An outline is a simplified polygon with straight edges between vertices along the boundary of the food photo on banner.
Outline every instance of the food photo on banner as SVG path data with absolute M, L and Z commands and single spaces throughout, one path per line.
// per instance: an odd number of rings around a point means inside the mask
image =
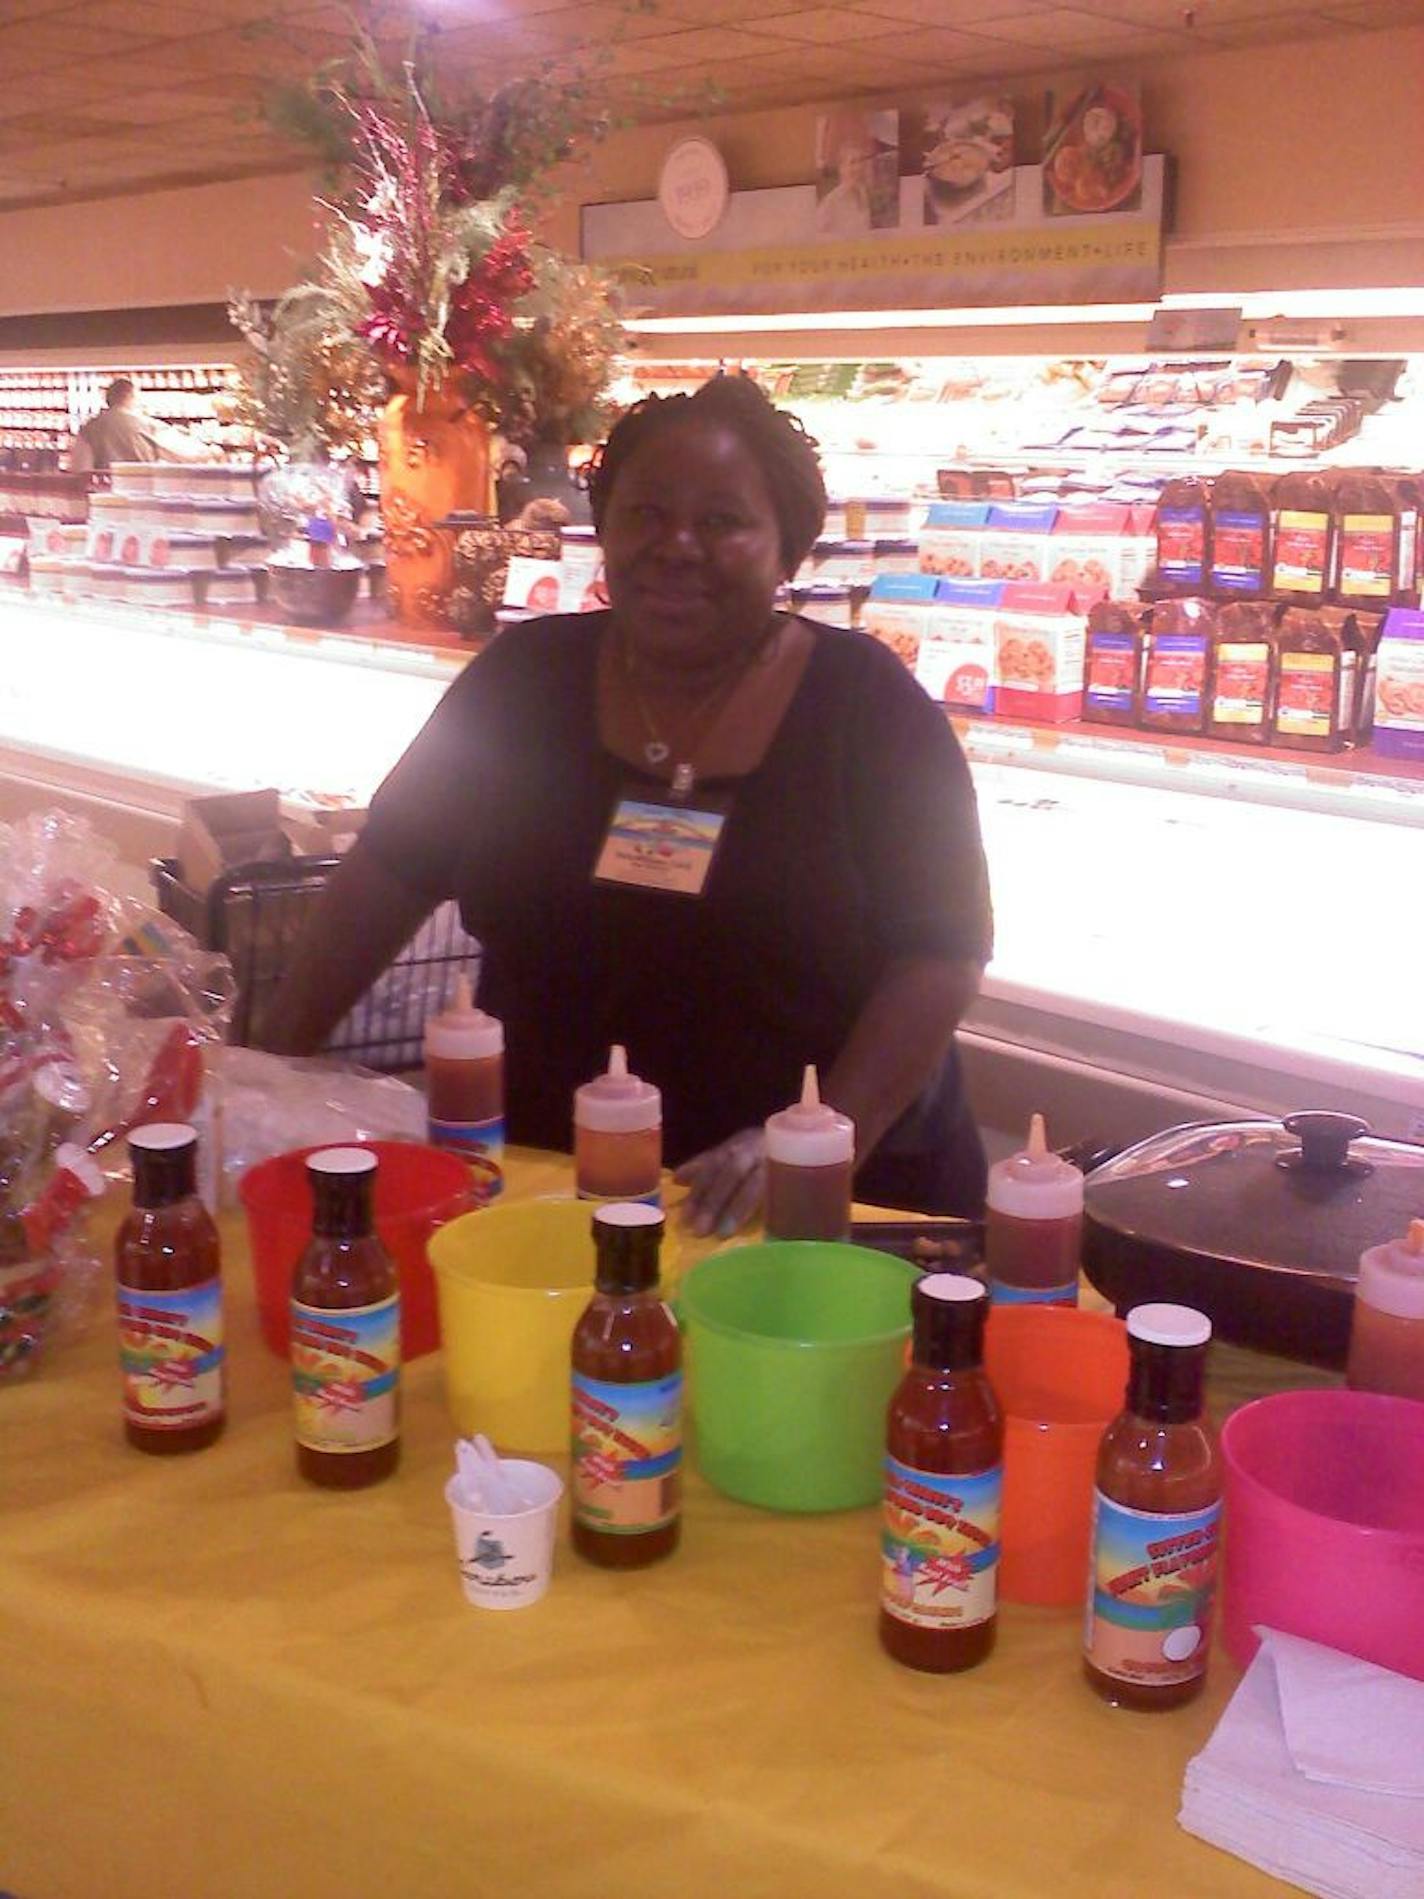
M 1048 94 L 1042 158 L 1043 209 L 1048 217 L 1093 215 L 1137 210 L 1142 204 L 1143 121 L 1140 88 L 1096 82 L 1085 87 Z
M 902 167 L 908 177 L 923 177 L 923 222 L 932 225 L 1005 220 L 1013 215 L 1014 203 L 1014 105 L 1010 97 L 980 96 L 956 103 L 939 102 L 926 106 L 918 140 L 907 140 Z

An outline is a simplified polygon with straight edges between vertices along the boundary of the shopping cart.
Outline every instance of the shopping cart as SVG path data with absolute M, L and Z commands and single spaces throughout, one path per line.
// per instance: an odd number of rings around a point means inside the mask
M 155 859 L 150 868 L 160 910 L 189 931 L 203 947 L 225 954 L 232 964 L 237 990 L 230 1040 L 243 1046 L 259 1042 L 277 987 L 316 902 L 340 860 L 335 857 L 302 857 L 243 865 L 223 873 L 203 895 L 183 883 L 175 859 Z M 463 930 L 454 902 L 439 907 L 334 1031 L 325 1051 L 384 1073 L 419 1067 L 422 1060 L 424 1021 L 453 998 L 457 976 L 465 974 L 476 984 L 480 946 Z

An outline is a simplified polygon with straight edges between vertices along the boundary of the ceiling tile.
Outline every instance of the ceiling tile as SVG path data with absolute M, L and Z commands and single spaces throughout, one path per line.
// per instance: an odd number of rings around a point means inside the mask
M 773 38 L 813 44 L 840 46 L 862 39 L 873 38 L 885 32 L 885 22 L 843 8 L 824 6 L 806 10 L 766 17 L 757 22 L 757 29 Z
M 1424 0 L 1365 0 L 1364 4 L 1335 5 L 1326 0 L 1319 9 L 1326 17 L 1351 27 L 1369 30 L 1424 21 Z
M 986 22 L 1007 17 L 1022 17 L 1054 9 L 1054 0 L 951 0 L 911 0 L 846 0 L 848 10 L 871 13 L 893 22 L 908 22 L 955 30 L 990 31 Z

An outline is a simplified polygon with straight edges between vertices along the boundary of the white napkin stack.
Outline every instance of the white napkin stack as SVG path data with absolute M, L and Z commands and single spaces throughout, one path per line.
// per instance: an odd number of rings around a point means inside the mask
M 1290 1635 L 1262 1629 L 1260 1649 L 1206 1747 L 1188 1766 L 1179 1821 L 1186 1830 L 1323 1899 L 1420 1899 L 1424 1892 L 1424 1684 Z

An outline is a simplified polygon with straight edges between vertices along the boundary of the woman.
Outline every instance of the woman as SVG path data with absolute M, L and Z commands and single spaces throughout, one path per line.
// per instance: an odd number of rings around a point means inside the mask
M 777 590 L 804 560 L 824 521 L 825 493 L 812 443 L 746 379 L 718 377 L 690 397 L 648 398 L 615 427 L 593 473 L 589 495 L 605 558 L 610 612 L 537 619 L 507 632 L 463 672 L 377 795 L 361 838 L 337 875 L 281 996 L 273 1047 L 314 1049 L 437 901 L 454 894 L 484 950 L 480 1001 L 506 1023 L 507 1123 L 512 1141 L 567 1148 L 573 1086 L 602 1069 L 610 1043 L 626 1042 L 633 1066 L 664 1090 L 666 1154 L 690 1189 L 686 1212 L 696 1232 L 729 1232 L 755 1212 L 763 1184 L 762 1119 L 795 1096 L 803 1062 L 819 1064 L 825 1096 L 857 1124 L 860 1196 L 926 1211 L 978 1211 L 984 1159 L 960 1091 L 951 1039 L 990 951 L 987 885 L 969 774 L 947 722 L 897 660 L 873 640 L 777 611 Z

